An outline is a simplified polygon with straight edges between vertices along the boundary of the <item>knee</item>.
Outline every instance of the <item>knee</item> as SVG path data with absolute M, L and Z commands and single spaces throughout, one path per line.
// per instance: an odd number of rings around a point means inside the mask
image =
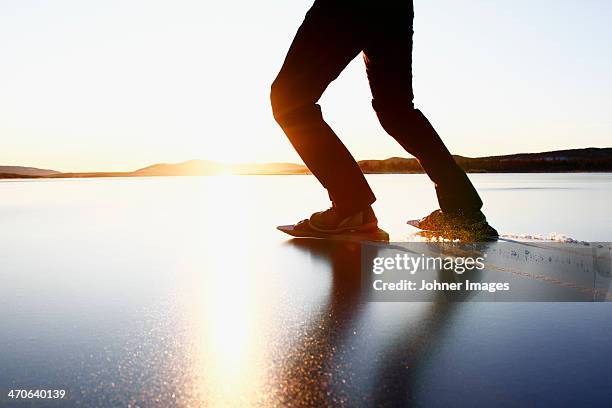
M 277 79 L 271 84 L 270 96 L 270 100 L 273 116 L 277 123 L 284 128 L 306 121 L 316 120 L 320 119 L 321 115 L 320 107 L 316 103 L 316 99 L 313 98 L 306 92 L 301 91 L 299 87 L 292 86 L 283 81 Z
M 282 113 L 284 104 L 282 95 L 284 94 L 283 86 L 278 82 L 280 81 L 276 80 L 271 84 L 270 95 L 270 99 L 271 107 L 274 119 L 280 124 L 282 119 Z
M 415 109 L 412 103 L 401 102 L 381 103 L 373 99 L 372 104 L 380 123 L 385 130 L 392 136 L 401 132 L 402 129 L 410 128 L 421 122 L 422 113 L 417 109 Z

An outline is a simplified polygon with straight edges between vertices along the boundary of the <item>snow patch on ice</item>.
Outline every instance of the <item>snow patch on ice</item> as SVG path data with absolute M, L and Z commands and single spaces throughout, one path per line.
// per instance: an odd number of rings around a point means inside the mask
M 579 244 L 588 245 L 588 242 L 584 241 L 578 240 L 567 235 L 554 232 L 552 232 L 547 235 L 535 234 L 523 234 L 509 233 L 501 234 L 501 237 L 505 238 L 516 239 L 528 240 L 541 241 L 546 241 L 568 243 L 574 243 Z

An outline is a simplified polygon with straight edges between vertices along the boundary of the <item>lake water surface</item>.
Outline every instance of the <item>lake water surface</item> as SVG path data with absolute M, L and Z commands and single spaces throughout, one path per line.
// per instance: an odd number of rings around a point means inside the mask
M 353 243 L 292 240 L 275 230 L 275 225 L 292 223 L 328 206 L 327 196 L 312 176 L 220 176 L 202 177 L 0 181 L 0 389 L 63 388 L 71 397 L 60 406 L 285 406 L 290 405 L 335 406 L 609 406 L 612 394 L 608 379 L 612 377 L 612 307 L 606 303 L 367 303 L 361 298 L 359 274 L 359 246 Z M 488 220 L 503 234 L 559 234 L 585 241 L 612 241 L 612 174 L 470 174 L 483 199 Z M 372 175 L 367 177 L 379 199 L 375 206 L 381 225 L 397 241 L 412 240 L 414 232 L 404 221 L 425 215 L 436 208 L 434 190 L 425 175 Z

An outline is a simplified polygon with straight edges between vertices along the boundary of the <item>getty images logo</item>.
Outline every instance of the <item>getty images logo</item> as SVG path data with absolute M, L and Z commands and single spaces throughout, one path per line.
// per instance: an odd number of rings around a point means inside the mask
M 484 262 L 487 254 L 479 257 L 444 257 L 438 256 L 430 257 L 423 254 L 419 256 L 414 256 L 404 253 L 389 257 L 377 257 L 372 260 L 372 272 L 378 275 L 388 271 L 405 271 L 413 275 L 419 270 L 427 271 L 428 270 L 444 270 L 453 271 L 458 274 L 462 274 L 467 271 L 476 270 L 483 270 L 485 267 Z

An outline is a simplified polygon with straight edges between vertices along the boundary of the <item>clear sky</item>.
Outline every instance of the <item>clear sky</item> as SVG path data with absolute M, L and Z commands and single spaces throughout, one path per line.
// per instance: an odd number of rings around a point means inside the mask
M 269 103 L 269 86 L 278 71 L 294 33 L 313 0 L 242 0 L 228 1 L 182 0 L 165 1 L 149 0 L 4 0 L 0 2 L 0 164 L 36 166 L 61 170 L 130 170 L 157 162 L 175 162 L 198 158 L 226 161 L 300 161 L 272 118 Z M 414 86 L 417 106 L 427 114 L 453 153 L 474 156 L 595 146 L 612 146 L 612 23 L 612 2 L 608 0 L 463 0 L 415 0 Z M 358 159 L 407 155 L 381 128 L 370 107 L 370 96 L 361 58 L 357 58 L 328 90 L 321 101 L 326 118 Z

